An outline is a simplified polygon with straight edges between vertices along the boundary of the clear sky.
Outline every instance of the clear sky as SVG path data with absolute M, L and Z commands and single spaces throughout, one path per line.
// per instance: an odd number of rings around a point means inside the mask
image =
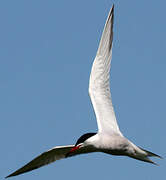
M 98 131 L 96 121 L 88 94 L 88 88 L 89 76 L 105 21 L 112 4 L 115 3 L 115 16 L 113 54 L 111 74 L 111 87 L 113 102 L 117 119 L 121 130 L 125 136 L 141 147 L 165 157 L 166 151 L 166 92 L 166 27 L 165 14 L 166 0 L 155 1 L 135 0 L 104 0 L 100 1 L 92 0 L 79 1 L 75 0 L 63 0 L 59 1 L 51 0 L 18 0 L 10 1 L 2 0 L 0 4 L 0 125 L 0 137 L 1 141 L 0 152 L 0 179 L 19 168 L 41 153 L 57 145 L 63 145 L 74 144 L 83 133 Z M 12 178 L 20 180 L 75 179 L 83 180 L 88 179 L 110 179 L 127 180 L 131 179 L 138 180 L 164 180 L 166 176 L 166 160 L 152 159 L 161 166 L 156 166 L 125 157 L 117 157 L 100 153 L 94 153 L 59 161 L 34 171 Z

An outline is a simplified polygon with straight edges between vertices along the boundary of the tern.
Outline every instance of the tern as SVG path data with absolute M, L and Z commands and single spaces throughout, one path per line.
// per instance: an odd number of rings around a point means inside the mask
M 108 15 L 101 38 L 97 52 L 96 56 L 93 63 L 89 83 L 89 93 L 90 97 L 95 113 L 97 121 L 98 129 L 98 133 L 88 133 L 81 136 L 74 145 L 57 146 L 43 153 L 34 159 L 24 166 L 13 173 L 7 176 L 6 178 L 17 175 L 36 169 L 60 159 L 66 158 L 85 153 L 100 152 L 106 153 L 112 155 L 123 156 L 127 156 L 132 158 L 150 163 L 157 164 L 148 157 L 154 156 L 155 157 L 162 158 L 160 156 L 137 146 L 129 140 L 123 136 L 118 126 L 113 107 L 111 98 L 110 87 L 110 72 L 112 52 L 113 31 L 114 11 L 114 5 L 113 5 Z

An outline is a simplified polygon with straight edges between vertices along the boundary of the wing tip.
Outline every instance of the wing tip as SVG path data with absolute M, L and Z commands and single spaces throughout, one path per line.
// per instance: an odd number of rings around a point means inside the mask
M 5 179 L 8 178 L 19 175 L 25 172 L 20 172 L 16 171 L 12 173 L 5 177 Z
M 12 174 L 14 173 L 11 174 L 5 177 L 5 179 L 10 178 L 8 177 L 16 176 Z
M 114 13 L 114 4 L 113 4 L 110 11 L 110 15 L 113 15 Z
M 112 11 L 114 11 L 114 5 L 113 3 L 111 10 Z
M 108 16 L 108 20 L 109 18 L 110 17 L 114 15 L 114 4 L 113 4 L 110 10 L 110 12 Z

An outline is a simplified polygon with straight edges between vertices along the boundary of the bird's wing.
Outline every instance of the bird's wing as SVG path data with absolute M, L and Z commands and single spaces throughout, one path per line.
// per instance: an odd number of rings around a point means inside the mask
M 98 50 L 94 61 L 93 64 L 90 76 L 89 87 L 89 93 L 96 116 L 99 132 L 102 132 L 109 131 L 109 133 L 117 133 L 121 135 L 123 135 L 122 134 L 119 129 L 116 119 L 111 99 L 110 86 L 110 71 L 112 52 L 113 31 L 114 9 L 114 4 L 110 11 L 103 31 Z
M 66 157 L 66 155 L 71 149 L 72 147 L 73 149 L 74 145 L 70 145 L 66 146 L 58 146 L 51 149 L 45 152 L 38 156 L 34 159 L 28 163 L 24 166 L 13 173 L 7 176 L 6 178 L 13 176 L 16 176 L 23 173 L 39 168 L 43 166 L 51 163 L 55 161 Z
M 71 154 L 70 151 L 76 146 L 74 145 L 69 145 L 65 146 L 57 146 L 45 152 L 38 156 L 34 159 L 28 163 L 24 166 L 14 172 L 6 177 L 6 178 L 19 175 L 30 171 L 34 170 L 51 163 L 57 160 L 59 160 L 65 158 L 71 157 L 77 155 L 87 153 L 93 152 L 96 151 L 92 148 L 83 147 L 79 149 L 74 151 Z

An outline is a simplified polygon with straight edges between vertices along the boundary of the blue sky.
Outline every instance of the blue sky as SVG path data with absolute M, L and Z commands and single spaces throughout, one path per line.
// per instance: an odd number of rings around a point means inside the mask
M 93 132 L 97 131 L 96 121 L 88 94 L 88 84 L 91 67 L 95 55 L 106 18 L 113 3 L 115 4 L 114 41 L 111 75 L 111 88 L 114 107 L 119 125 L 123 134 L 139 146 L 165 157 L 166 144 L 165 140 L 166 116 L 165 111 L 166 93 L 166 34 L 165 11 L 166 1 L 162 0 L 154 1 L 133 1 L 129 0 L 121 1 L 104 0 L 100 1 L 88 0 L 80 1 L 72 0 L 68 1 L 64 0 L 59 1 L 49 0 L 45 1 L 41 0 L 17 0 L 13 1 L 0 1 L 0 108 L 0 117 L 1 121 L 0 132 L 1 141 L 0 156 L 0 179 L 19 168 L 39 154 L 57 145 L 65 145 L 75 143 L 78 137 L 87 132 Z M 139 180 L 144 179 L 149 180 L 164 179 L 166 175 L 165 171 L 166 161 L 155 159 L 159 167 L 125 157 L 117 157 L 99 153 L 84 155 L 57 162 L 26 174 L 15 177 L 13 179 L 29 180 L 62 179 L 77 179 L 81 180 L 90 179 L 116 179 L 120 180 L 129 179 Z

